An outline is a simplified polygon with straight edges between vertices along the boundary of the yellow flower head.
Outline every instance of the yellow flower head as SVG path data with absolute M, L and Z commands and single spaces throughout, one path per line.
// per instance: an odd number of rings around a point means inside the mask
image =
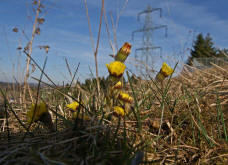
M 116 61 L 125 62 L 126 58 L 127 58 L 131 51 L 131 44 L 130 44 L 127 42 L 124 43 L 124 44 L 120 49 L 115 57 L 115 59 Z
M 42 102 L 41 103 L 36 105 L 34 104 L 31 105 L 30 109 L 27 113 L 27 119 L 28 123 L 30 123 L 34 121 L 36 122 L 36 121 L 40 120 L 40 119 L 43 114 L 48 112 L 48 109 L 46 104 Z
M 113 109 L 116 114 L 120 116 L 124 116 L 125 114 L 125 113 L 123 108 L 118 106 L 114 106 Z
M 132 103 L 133 102 L 133 98 L 126 93 L 122 92 L 120 92 L 118 98 L 123 101 L 128 103 Z
M 164 62 L 160 71 L 165 77 L 167 77 L 172 74 L 174 70 L 167 64 Z
M 109 72 L 111 76 L 119 78 L 122 76 L 126 67 L 124 63 L 118 61 L 114 61 L 114 62 L 109 63 L 111 64 L 106 64 L 106 68 L 107 67 Z
M 115 89 L 119 89 L 123 88 L 123 86 L 121 82 L 122 81 L 118 81 L 113 87 Z
M 79 103 L 76 101 L 72 102 L 71 104 L 67 104 L 66 107 L 67 107 L 75 111 L 77 111 L 75 110 L 79 107 Z

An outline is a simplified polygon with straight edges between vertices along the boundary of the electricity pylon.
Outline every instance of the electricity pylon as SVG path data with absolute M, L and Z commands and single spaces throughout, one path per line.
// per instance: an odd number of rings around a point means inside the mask
M 132 40 L 134 40 L 134 34 L 137 33 L 143 33 L 142 36 L 142 42 L 143 46 L 141 48 L 137 48 L 135 51 L 135 59 L 141 63 L 142 64 L 138 64 L 141 66 L 140 69 L 141 73 L 146 67 L 146 72 L 148 72 L 149 71 L 148 68 L 153 68 L 149 72 L 154 71 L 153 66 L 153 54 L 155 49 L 158 49 L 160 53 L 160 57 L 161 57 L 162 51 L 162 47 L 160 46 L 154 46 L 153 41 L 153 39 L 154 31 L 163 28 L 165 28 L 165 37 L 167 37 L 167 25 L 156 25 L 152 22 L 152 18 L 151 16 L 152 12 L 159 11 L 160 13 L 160 17 L 162 17 L 162 9 L 160 8 L 152 8 L 150 7 L 152 6 L 148 5 L 147 9 L 138 13 L 137 18 L 138 21 L 140 21 L 140 16 L 143 14 L 145 14 L 145 20 L 143 28 L 141 29 L 136 30 L 132 32 Z M 142 52 L 141 56 L 139 58 L 137 52 Z M 143 67 L 142 65 L 143 63 Z

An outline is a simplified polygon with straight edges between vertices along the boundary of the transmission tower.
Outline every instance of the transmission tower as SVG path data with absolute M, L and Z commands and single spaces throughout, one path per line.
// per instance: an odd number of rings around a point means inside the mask
M 141 74 L 146 68 L 146 72 L 151 71 L 149 72 L 154 71 L 153 64 L 154 62 L 153 57 L 155 54 L 154 55 L 154 50 L 157 49 L 159 50 L 160 57 L 161 57 L 162 51 L 162 47 L 158 46 L 155 46 L 153 42 L 154 31 L 159 29 L 164 28 L 165 30 L 165 37 L 167 37 L 167 25 L 155 25 L 152 20 L 152 15 L 151 17 L 152 12 L 159 11 L 160 13 L 160 17 L 162 17 L 162 9 L 160 8 L 152 8 L 150 7 L 152 6 L 148 5 L 147 9 L 138 13 L 137 18 L 138 21 L 140 21 L 140 17 L 141 15 L 145 15 L 145 20 L 143 28 L 141 29 L 136 30 L 132 32 L 132 40 L 134 40 L 134 34 L 137 33 L 142 33 L 142 47 L 136 49 L 135 52 L 135 58 L 139 63 L 139 68 L 137 66 L 136 69 L 141 69 L 140 70 Z M 141 55 L 139 56 L 138 57 L 138 52 L 141 52 Z

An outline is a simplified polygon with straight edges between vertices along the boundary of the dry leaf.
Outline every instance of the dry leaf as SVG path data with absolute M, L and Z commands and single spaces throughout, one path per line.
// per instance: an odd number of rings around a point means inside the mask
M 39 35 L 40 35 L 40 28 L 38 28 L 40 27 L 36 28 L 35 33 Z
M 18 32 L 18 28 L 16 27 L 15 27 L 12 29 L 14 30 L 12 31 L 17 33 Z
M 45 47 L 45 52 L 48 53 L 50 47 L 47 45 Z
M 38 18 L 37 20 L 39 24 L 43 24 L 45 20 L 44 18 Z
M 23 48 L 19 46 L 18 48 L 17 46 L 17 50 L 21 50 Z

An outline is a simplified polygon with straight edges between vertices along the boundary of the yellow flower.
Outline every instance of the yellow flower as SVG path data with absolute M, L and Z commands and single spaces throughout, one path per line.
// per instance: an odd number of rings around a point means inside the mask
M 133 102 L 133 98 L 126 93 L 122 92 L 120 92 L 118 98 L 123 101 L 128 103 L 132 103 Z
M 30 123 L 34 121 L 36 122 L 36 121 L 40 120 L 41 116 L 46 113 L 48 113 L 48 109 L 46 104 L 42 102 L 42 103 L 36 105 L 34 104 L 31 105 L 30 109 L 27 113 L 27 119 L 28 123 Z
M 118 81 L 113 87 L 115 89 L 121 89 L 123 86 L 121 82 L 122 81 Z
M 80 104 L 76 101 L 72 102 L 71 104 L 68 104 L 65 106 L 69 108 L 74 111 L 71 111 L 73 115 L 73 118 L 83 119 L 86 120 L 90 120 L 90 117 L 84 114 L 82 116 L 82 113 L 79 113 L 78 115 L 78 111 L 75 111 L 78 109 L 79 105 Z
M 124 109 L 123 108 L 118 106 L 114 106 L 113 108 L 115 113 L 120 116 L 124 116 L 125 114 Z
M 162 66 L 162 67 L 159 72 L 156 76 L 156 80 L 160 81 L 164 81 L 163 80 L 174 72 L 174 70 L 164 62 Z
M 126 67 L 124 64 L 124 63 L 118 61 L 114 61 L 114 62 L 109 63 L 111 64 L 106 64 L 106 68 L 107 67 L 109 72 L 111 76 L 119 78 L 122 76 Z
M 66 107 L 67 107 L 75 111 L 77 111 L 75 110 L 79 107 L 79 103 L 76 101 L 72 102 L 71 104 L 67 104 Z
M 130 44 L 127 42 L 124 43 L 124 44 L 120 49 L 115 57 L 115 59 L 116 61 L 125 62 L 125 61 L 130 53 L 131 51 L 131 44 Z
M 167 77 L 172 74 L 174 70 L 167 64 L 164 62 L 161 69 L 162 75 L 163 73 L 165 77 Z

